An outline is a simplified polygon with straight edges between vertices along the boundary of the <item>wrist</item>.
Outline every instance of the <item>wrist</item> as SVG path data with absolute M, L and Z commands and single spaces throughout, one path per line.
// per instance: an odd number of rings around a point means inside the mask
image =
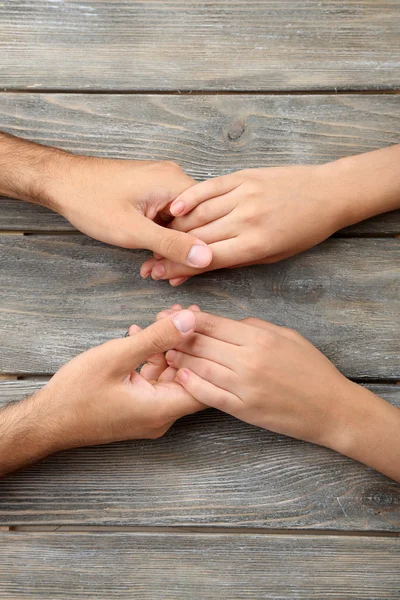
M 51 430 L 51 421 L 46 418 L 46 409 L 47 401 L 43 392 L 39 391 L 38 393 L 17 403 L 9 405 L 0 412 L 0 476 L 33 463 L 44 458 L 56 450 L 56 443 L 55 436 Z
M 347 384 L 344 388 L 340 398 L 335 402 L 334 415 L 331 421 L 332 425 L 326 445 L 336 451 L 365 464 L 397 480 L 400 478 L 400 410 L 360 385 L 346 380 Z
M 66 164 L 74 156 L 59 149 L 40 145 L 26 140 L 0 133 L 0 195 L 7 196 L 47 207 L 59 213 L 61 208 L 55 190 L 62 179 Z
M 398 145 L 367 153 L 344 158 L 318 166 L 321 189 L 326 191 L 329 196 L 329 204 L 333 206 L 337 229 L 349 226 L 379 214 L 399 208 L 400 204 L 400 178 L 398 166 L 400 161 L 400 145 Z

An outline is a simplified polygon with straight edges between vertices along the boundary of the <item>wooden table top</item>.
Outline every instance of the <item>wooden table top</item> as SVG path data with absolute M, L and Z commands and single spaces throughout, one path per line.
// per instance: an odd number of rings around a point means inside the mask
M 321 163 L 400 142 L 400 1 L 224 0 L 201 2 L 193 0 L 15 0 L 0 3 L 0 130 L 79 153 L 107 157 L 175 160 L 198 181 L 243 168 L 301 163 Z M 400 486 L 366 467 L 326 449 L 252 427 L 212 410 L 182 419 L 160 440 L 120 443 L 60 453 L 0 481 L 0 598 L 137 599 L 398 598 L 400 586 Z M 36 391 L 63 363 L 81 351 L 124 333 L 132 322 L 145 326 L 158 311 L 174 302 L 197 303 L 206 310 L 235 318 L 255 316 L 297 329 L 323 351 L 350 378 L 365 385 L 400 407 L 400 210 L 343 230 L 316 248 L 278 264 L 215 272 L 194 278 L 180 288 L 139 278 L 138 269 L 146 252 L 118 249 L 84 237 L 61 217 L 46 210 L 9 199 L 0 199 L 0 406 Z

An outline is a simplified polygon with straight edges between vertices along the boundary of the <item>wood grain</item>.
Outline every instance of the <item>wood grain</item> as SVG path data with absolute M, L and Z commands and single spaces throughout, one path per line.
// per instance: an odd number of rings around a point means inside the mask
M 107 599 L 167 600 L 188 598 L 192 600 L 273 599 L 349 598 L 362 600 L 398 598 L 399 578 L 400 540 L 393 538 L 275 535 L 161 535 L 139 535 L 123 533 L 103 534 L 13 534 L 1 533 L 0 538 L 0 551 L 3 555 L 0 570 L 0 598 L 21 598 L 21 589 L 24 598 L 77 600 L 82 598 Z
M 79 352 L 112 338 L 122 336 L 132 322 L 144 326 L 151 322 L 158 311 L 177 302 L 187 305 L 197 302 L 204 310 L 238 319 L 251 315 L 297 329 L 315 344 L 350 378 L 400 379 L 399 344 L 399 269 L 400 239 L 332 239 L 307 252 L 277 264 L 214 272 L 195 277 L 179 289 L 171 288 L 168 283 L 141 279 L 138 272 L 146 253 L 107 246 L 83 236 L 0 236 L 0 329 L 3 339 L 0 373 L 51 373 Z
M 371 469 L 324 448 L 268 432 L 212 410 L 181 419 L 161 440 L 128 442 L 62 452 L 0 481 L 0 525 L 121 525 L 144 526 L 201 526 L 334 529 L 341 530 L 400 531 L 400 486 Z M 44 381 L 29 380 L 23 381 L 0 382 L 0 404 L 19 399 L 38 390 Z M 370 385 L 371 390 L 400 408 L 400 385 Z
M 58 0 L 15 0 L 0 3 L 0 53 L 2 57 L 0 68 L 0 86 L 5 89 L 30 88 L 121 90 L 297 90 L 390 89 L 399 86 L 400 54 L 398 40 L 400 13 L 398 0 L 381 0 L 373 2 L 366 0 L 333 0 L 329 2 L 289 0 L 222 0 L 202 2 L 195 0 L 152 0 L 147 2 L 127 0 L 83 0 L 79 2 Z
M 244 168 L 301 163 L 321 163 L 399 143 L 400 123 L 400 96 L 371 95 L 310 96 L 232 95 L 214 96 L 122 95 L 0 94 L 0 129 L 48 145 L 55 145 L 77 153 L 131 159 L 167 159 L 177 161 L 195 179 L 202 180 Z M 10 200 L 0 199 L 0 230 L 72 230 L 71 226 L 60 216 L 41 208 Z M 400 210 L 349 228 L 349 234 L 395 234 L 400 232 Z

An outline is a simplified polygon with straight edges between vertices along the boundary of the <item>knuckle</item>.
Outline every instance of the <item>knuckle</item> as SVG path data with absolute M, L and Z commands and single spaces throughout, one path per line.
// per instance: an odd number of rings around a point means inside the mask
M 228 408 L 229 403 L 228 398 L 226 394 L 222 392 L 218 392 L 215 397 L 214 402 L 215 407 L 224 412 L 226 412 Z
M 302 336 L 295 330 L 291 328 L 287 328 L 286 327 L 282 328 L 284 333 L 289 337 L 295 339 L 300 339 Z
M 181 167 L 176 161 L 172 160 L 166 160 L 165 162 L 164 160 L 164 165 L 169 169 L 173 170 L 177 170 L 181 171 L 182 170 Z
M 243 249 L 244 256 L 248 258 L 253 259 L 261 258 L 263 254 L 263 246 L 258 238 L 255 237 L 251 239 L 248 239 L 246 244 Z
M 218 319 L 214 316 L 210 314 L 206 313 L 202 313 L 203 317 L 203 324 L 206 334 L 211 334 L 215 333 L 218 329 Z
M 160 352 L 164 352 L 165 347 L 168 345 L 168 341 L 166 333 L 158 331 L 155 327 L 154 329 L 149 329 L 147 333 L 148 339 L 151 345 L 156 351 Z
M 243 319 L 240 321 L 244 324 L 251 325 L 255 325 L 257 320 L 253 317 L 248 317 Z
M 161 238 L 159 246 L 159 253 L 166 257 L 174 251 L 179 250 L 182 245 L 177 235 L 165 235 Z
M 206 215 L 207 211 L 204 204 L 201 203 L 196 207 L 195 212 L 193 215 L 196 221 L 198 222 L 202 222 L 206 219 Z
M 165 433 L 162 431 L 160 431 L 156 429 L 150 429 L 147 433 L 146 438 L 148 439 L 155 440 L 160 438 Z

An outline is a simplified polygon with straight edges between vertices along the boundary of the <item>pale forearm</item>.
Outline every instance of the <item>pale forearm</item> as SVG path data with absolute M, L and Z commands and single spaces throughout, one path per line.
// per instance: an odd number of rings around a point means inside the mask
M 330 447 L 347 456 L 359 461 L 400 482 L 400 410 L 368 390 L 356 384 L 351 384 L 346 408 L 340 412 L 339 420 L 340 424 L 333 435 Z
M 50 190 L 56 181 L 61 177 L 63 169 L 63 163 L 70 160 L 71 155 L 59 149 L 41 145 L 0 132 L 0 196 L 6 196 L 45 206 L 57 211 L 56 201 Z
M 47 419 L 44 402 L 40 392 L 17 403 L 8 405 L 0 411 L 0 477 L 6 474 L 40 460 L 50 454 L 55 446 L 55 441 L 51 429 L 51 424 Z
M 320 188 L 323 195 L 329 197 L 337 206 L 338 225 L 341 227 L 348 226 L 376 215 L 400 208 L 400 144 L 374 151 L 341 159 L 321 166 L 319 173 Z

